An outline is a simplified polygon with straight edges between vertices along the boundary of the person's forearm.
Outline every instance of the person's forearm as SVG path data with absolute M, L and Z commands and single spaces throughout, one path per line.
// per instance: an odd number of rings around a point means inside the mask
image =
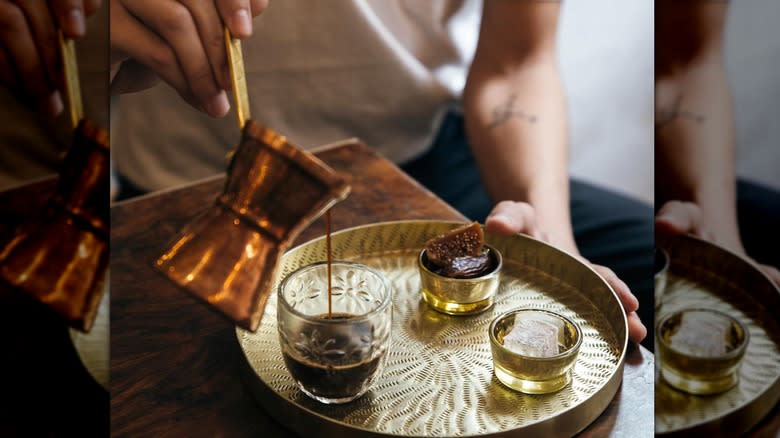
M 705 5 L 696 9 L 670 9 L 665 13 L 674 17 L 667 21 L 662 16 L 658 22 L 680 29 L 674 20 L 687 19 L 688 24 L 697 31 L 697 35 L 688 35 L 683 31 L 676 37 L 670 32 L 662 32 L 657 45 L 660 54 L 656 62 L 656 204 L 661 205 L 670 200 L 690 201 L 700 206 L 703 215 L 702 222 L 719 243 L 733 250 L 742 251 L 738 230 L 736 210 L 735 142 L 734 121 L 731 97 L 722 56 L 722 31 L 726 5 Z M 690 46 L 698 48 L 682 51 L 687 46 L 682 41 L 693 41 Z
M 530 60 L 511 69 L 501 69 L 475 58 L 464 94 L 464 105 L 467 134 L 486 189 L 493 201 L 511 200 L 527 202 L 535 208 L 539 226 L 549 237 L 552 243 L 569 251 L 576 252 L 569 211 L 569 193 L 566 109 L 556 62 L 553 55 L 548 58 Z
M 666 201 L 675 200 L 690 201 L 700 206 L 706 228 L 715 235 L 719 242 L 732 249 L 741 250 L 736 219 L 734 128 L 730 96 L 722 68 L 703 67 L 677 78 L 657 82 L 658 97 L 656 131 L 656 147 L 657 203 L 662 206 Z

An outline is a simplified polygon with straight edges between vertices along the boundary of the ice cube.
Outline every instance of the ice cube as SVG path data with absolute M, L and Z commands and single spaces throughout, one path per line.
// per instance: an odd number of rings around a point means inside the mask
M 731 321 L 719 315 L 703 312 L 685 312 L 682 316 L 678 330 L 669 339 L 670 344 L 673 348 L 693 356 L 706 357 L 720 356 L 727 353 Z
M 522 312 L 516 315 L 513 328 L 504 338 L 504 346 L 511 351 L 522 355 L 534 357 L 550 357 L 559 354 L 559 342 L 563 335 L 563 323 L 556 318 L 542 314 L 526 314 Z

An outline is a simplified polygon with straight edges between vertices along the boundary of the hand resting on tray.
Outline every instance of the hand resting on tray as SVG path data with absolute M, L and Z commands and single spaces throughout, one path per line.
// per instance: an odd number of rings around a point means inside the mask
M 554 245 L 556 241 L 551 231 L 543 230 L 537 222 L 534 208 L 527 203 L 510 201 L 503 201 L 497 204 L 486 220 L 486 226 L 489 231 L 500 234 L 522 233 Z M 604 266 L 593 264 L 582 257 L 576 247 L 572 248 L 560 248 L 590 264 L 593 269 L 607 281 L 617 294 L 627 314 L 629 336 L 631 340 L 638 343 L 647 336 L 647 329 L 639 318 L 636 312 L 639 306 L 639 301 L 632 293 L 628 286 L 610 269 Z
M 692 202 L 670 201 L 663 205 L 656 216 L 656 232 L 660 234 L 683 234 L 688 233 L 721 246 L 738 254 L 749 258 L 754 261 L 746 252 L 736 229 L 729 233 L 712 231 L 716 229 L 732 229 L 725 227 L 720 227 L 715 224 L 709 224 L 698 205 Z M 780 286 L 780 271 L 775 267 L 755 262 L 776 285 Z

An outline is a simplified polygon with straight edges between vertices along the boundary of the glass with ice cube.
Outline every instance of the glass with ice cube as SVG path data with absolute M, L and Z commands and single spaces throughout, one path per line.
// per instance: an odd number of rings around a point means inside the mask
M 517 309 L 505 313 L 494 319 L 490 325 L 489 332 L 495 374 L 499 381 L 510 388 L 527 394 L 541 394 L 554 392 L 563 388 L 571 382 L 571 370 L 575 363 L 582 340 L 580 327 L 568 318 L 550 311 L 539 309 Z
M 739 378 L 739 367 L 749 341 L 749 331 L 739 320 L 725 313 L 708 309 L 687 309 L 670 314 L 661 319 L 657 327 L 657 335 L 662 377 L 672 387 L 691 394 L 702 395 L 721 393 L 737 385 Z

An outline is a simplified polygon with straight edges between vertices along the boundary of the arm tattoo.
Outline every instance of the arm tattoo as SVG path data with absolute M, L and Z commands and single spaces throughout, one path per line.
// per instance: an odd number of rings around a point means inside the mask
M 704 123 L 706 119 L 704 115 L 681 109 L 682 96 L 679 96 L 675 101 L 670 108 L 659 108 L 658 114 L 656 116 L 656 128 L 660 129 L 677 120 L 685 120 L 699 124 Z
M 492 120 L 489 126 L 492 129 L 503 124 L 512 118 L 520 118 L 532 124 L 536 123 L 538 119 L 536 115 L 528 114 L 521 110 L 515 109 L 516 94 L 511 94 L 505 104 L 495 107 L 492 113 Z

